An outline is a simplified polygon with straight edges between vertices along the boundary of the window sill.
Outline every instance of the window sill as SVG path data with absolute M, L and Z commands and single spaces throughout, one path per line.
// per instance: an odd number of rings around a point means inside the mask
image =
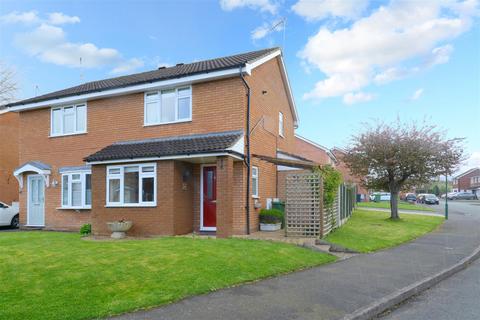
M 80 135 L 85 135 L 89 132 L 84 131 L 86 132 L 71 133 L 67 134 L 50 135 L 47 137 L 52 138 L 66 137 Z
M 91 210 L 91 206 L 89 207 L 58 207 L 55 209 L 60 210 L 73 210 L 77 211 L 82 210 Z
M 260 197 L 255 195 L 252 195 L 252 198 L 255 199 L 260 199 Z
M 280 134 L 278 135 L 282 138 L 284 138 L 286 137 L 282 134 Z
M 148 124 L 144 123 L 144 127 L 158 126 L 171 124 L 184 123 L 188 122 L 192 122 L 192 120 L 191 118 L 189 119 L 180 120 L 176 121 L 164 122 L 160 123 Z
M 135 205 L 127 204 L 121 204 L 117 205 L 105 205 L 105 208 L 150 208 L 157 207 L 157 205 L 155 204 L 133 204 Z

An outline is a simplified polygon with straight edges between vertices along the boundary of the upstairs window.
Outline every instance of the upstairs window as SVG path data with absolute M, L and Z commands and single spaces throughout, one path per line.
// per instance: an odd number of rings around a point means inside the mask
M 51 136 L 58 136 L 76 134 L 85 133 L 87 125 L 87 109 L 86 104 L 75 105 L 62 107 L 56 107 L 51 109 Z
M 91 179 L 91 172 L 83 171 L 85 172 L 76 172 L 66 173 L 62 174 L 62 203 L 61 207 L 65 209 L 90 209 L 92 202 Z
M 191 93 L 191 87 L 184 87 L 180 88 L 145 93 L 144 124 L 147 125 L 163 124 L 186 121 L 190 121 L 192 112 Z
M 279 117 L 278 128 L 278 132 L 281 137 L 284 137 L 284 116 L 282 112 L 279 112 Z

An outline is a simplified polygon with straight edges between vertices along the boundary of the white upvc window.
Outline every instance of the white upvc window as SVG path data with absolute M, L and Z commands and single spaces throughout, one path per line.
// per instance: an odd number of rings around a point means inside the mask
M 62 197 L 61 208 L 66 209 L 91 209 L 92 200 L 91 177 L 91 171 L 75 171 L 73 172 L 67 172 L 62 174 Z
M 144 124 L 145 126 L 180 122 L 191 121 L 192 117 L 192 101 L 191 86 L 186 87 L 181 87 L 173 89 L 164 90 L 149 92 L 145 93 L 144 120 Z
M 78 134 L 85 133 L 87 132 L 87 106 L 84 102 L 84 104 L 73 105 L 61 107 L 53 107 L 51 110 L 51 129 L 50 136 L 58 136 Z
M 259 172 L 258 167 L 254 166 L 252 166 L 252 197 L 257 198 L 259 197 Z
M 278 132 L 281 137 L 284 137 L 284 116 L 282 112 L 279 112 L 278 128 Z
M 106 206 L 118 206 L 122 207 L 133 206 L 156 206 L 157 191 L 156 174 L 156 163 L 149 163 L 145 164 L 123 165 L 107 166 L 106 193 Z

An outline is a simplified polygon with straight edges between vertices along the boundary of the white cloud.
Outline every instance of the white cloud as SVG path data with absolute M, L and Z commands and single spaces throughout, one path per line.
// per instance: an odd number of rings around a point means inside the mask
M 293 11 L 304 18 L 308 21 L 321 20 L 330 17 L 339 17 L 350 20 L 359 17 L 364 12 L 368 5 L 368 0 L 318 0 L 314 1 L 310 0 L 299 0 L 296 4 L 291 7 Z
M 15 38 L 15 42 L 18 47 L 29 54 L 38 58 L 42 61 L 59 65 L 71 67 L 81 67 L 90 68 L 108 66 L 114 66 L 114 72 L 117 73 L 131 71 L 136 68 L 143 66 L 143 62 L 138 59 L 132 59 L 128 60 L 124 59 L 118 50 L 111 48 L 99 48 L 95 45 L 91 43 L 75 43 L 67 41 L 65 32 L 61 27 L 49 25 L 44 23 L 29 32 L 17 34 Z
M 144 62 L 140 59 L 134 58 L 132 58 L 121 63 L 110 72 L 113 74 L 115 74 L 128 73 L 133 71 L 144 66 Z
M 480 167 L 480 151 L 476 151 L 472 153 L 469 158 L 466 162 L 466 167 L 467 165 L 469 169 L 475 167 Z
M 49 13 L 48 24 L 59 25 L 71 23 L 70 24 L 78 23 L 80 22 L 80 18 L 76 16 L 69 16 L 64 14 L 60 12 Z
M 374 99 L 374 95 L 370 93 L 358 92 L 356 93 L 348 93 L 343 96 L 343 102 L 348 105 L 351 105 L 357 103 L 370 101 Z
M 410 98 L 411 101 L 414 101 L 419 99 L 423 94 L 424 90 L 423 88 L 420 88 L 418 89 L 414 92 Z
M 268 12 L 272 14 L 276 14 L 278 9 L 278 5 L 274 2 L 269 0 L 220 0 L 220 4 L 222 9 L 226 11 L 231 11 L 235 9 L 246 7 L 253 9 L 257 9 L 263 12 Z
M 23 12 L 14 11 L 6 15 L 0 17 L 0 21 L 4 22 L 5 23 L 14 23 L 33 24 L 38 23 L 42 20 L 38 17 L 37 11 L 33 11 Z
M 450 56 L 453 51 L 454 50 L 452 45 L 445 45 L 440 47 L 434 48 L 431 52 L 431 54 L 427 61 L 426 65 L 430 67 L 439 64 L 443 64 L 448 62 L 450 58 Z
M 60 12 L 53 12 L 48 15 L 48 19 L 44 19 L 40 18 L 37 11 L 32 11 L 22 12 L 14 11 L 10 13 L 1 17 L 0 16 L 0 20 L 5 23 L 9 23 L 14 24 L 14 23 L 33 24 L 37 24 L 46 23 L 52 25 L 57 25 L 78 23 L 80 22 L 80 18 L 76 16 L 70 16 Z
M 419 5 L 415 2 L 400 2 L 394 1 L 389 5 L 380 7 L 369 16 L 359 19 L 349 27 L 331 31 L 325 27 L 321 27 L 317 34 L 313 35 L 299 54 L 302 59 L 313 67 L 317 68 L 326 75 L 326 79 L 319 81 L 311 91 L 305 94 L 304 98 L 319 98 L 339 96 L 358 91 L 372 83 L 383 84 L 406 76 L 416 72 L 421 68 L 430 67 L 436 64 L 445 63 L 453 49 L 451 45 L 437 46 L 442 43 L 458 36 L 469 29 L 472 23 L 472 11 L 462 11 L 458 9 L 467 6 L 466 2 L 459 3 L 450 1 L 428 1 Z M 428 61 L 422 65 L 407 67 L 403 64 L 423 58 Z

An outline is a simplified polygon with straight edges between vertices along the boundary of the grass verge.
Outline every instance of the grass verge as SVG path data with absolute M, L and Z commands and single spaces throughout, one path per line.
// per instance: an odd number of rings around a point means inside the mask
M 370 211 L 356 209 L 347 223 L 327 236 L 326 240 L 333 243 L 365 253 L 395 246 L 419 237 L 437 228 L 445 220 L 441 217 L 407 214 L 400 214 L 401 219 L 395 221 L 390 219 L 390 214 L 385 212 Z
M 10 232 L 0 234 L 0 284 L 0 319 L 84 319 L 104 317 L 142 308 L 154 307 L 181 299 L 185 297 L 203 293 L 221 288 L 335 261 L 335 257 L 287 244 L 243 239 L 195 239 L 183 237 L 173 237 L 144 240 L 106 241 L 83 241 L 77 234 L 50 232 Z
M 398 205 L 399 210 L 406 210 L 423 211 L 434 212 L 435 210 L 429 207 L 408 203 L 409 202 L 400 201 Z M 357 203 L 358 207 L 363 208 L 377 208 L 390 209 L 390 203 L 387 201 L 383 201 L 381 202 L 361 202 Z

